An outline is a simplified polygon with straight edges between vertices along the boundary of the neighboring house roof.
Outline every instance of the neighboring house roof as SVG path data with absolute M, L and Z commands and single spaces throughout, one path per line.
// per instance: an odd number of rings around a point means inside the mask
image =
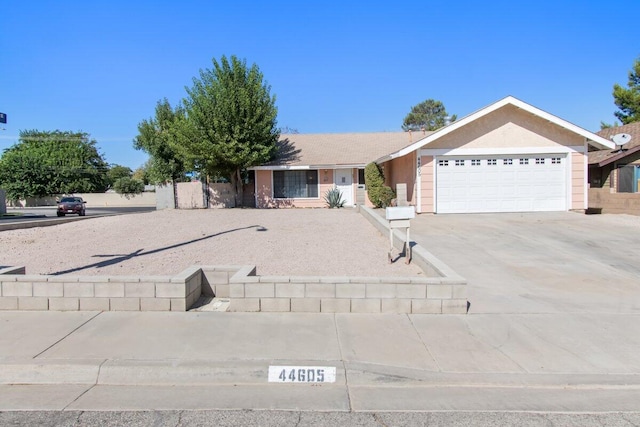
M 511 105 L 521 109 L 584 137 L 589 144 L 599 149 L 614 149 L 614 144 L 607 139 L 584 129 L 558 117 L 539 109 L 512 96 L 508 96 L 500 100 L 471 114 L 464 117 L 436 131 L 422 139 L 395 152 L 376 159 L 377 162 L 382 162 L 406 155 L 466 125 L 507 105 Z
M 624 133 L 631 135 L 631 141 L 627 144 L 623 146 L 624 150 L 620 151 L 618 146 L 613 149 L 593 151 L 588 153 L 589 160 L 589 164 L 595 164 L 601 167 L 607 164 L 620 160 L 629 155 L 640 151 L 640 122 L 636 122 L 631 124 L 615 127 L 607 128 L 596 133 L 604 138 L 609 139 L 617 134 Z
M 282 134 L 279 143 L 279 153 L 275 160 L 264 165 L 251 168 L 256 170 L 265 169 L 294 169 L 315 168 L 362 167 L 386 154 L 400 150 L 431 134 L 433 132 L 379 132 L 373 133 L 297 134 Z

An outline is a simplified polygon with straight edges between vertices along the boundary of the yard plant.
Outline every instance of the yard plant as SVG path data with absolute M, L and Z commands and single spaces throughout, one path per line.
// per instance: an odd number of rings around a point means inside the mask
M 336 187 L 334 187 L 326 191 L 324 199 L 327 204 L 329 208 L 342 208 L 346 202 L 343 198 L 342 192 Z
M 371 162 L 365 168 L 365 179 L 369 200 L 378 208 L 384 208 L 390 206 L 393 200 L 396 196 L 394 191 L 388 186 L 384 185 L 384 176 L 382 168 L 377 163 Z

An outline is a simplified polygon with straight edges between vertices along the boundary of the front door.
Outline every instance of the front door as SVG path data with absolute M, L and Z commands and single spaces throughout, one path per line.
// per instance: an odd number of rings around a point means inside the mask
M 335 180 L 336 186 L 340 191 L 342 193 L 342 197 L 345 202 L 345 206 L 353 206 L 353 174 L 352 169 L 335 169 Z

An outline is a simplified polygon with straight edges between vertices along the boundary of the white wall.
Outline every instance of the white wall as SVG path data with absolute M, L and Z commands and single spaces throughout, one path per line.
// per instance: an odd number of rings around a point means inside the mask
M 75 193 L 72 195 L 81 197 L 86 201 L 88 207 L 116 207 L 143 206 L 156 207 L 156 196 L 154 191 L 137 195 L 126 196 L 115 193 Z M 25 200 L 21 200 L 12 203 L 12 206 L 19 207 L 52 206 L 56 206 L 56 196 L 41 198 L 30 198 Z

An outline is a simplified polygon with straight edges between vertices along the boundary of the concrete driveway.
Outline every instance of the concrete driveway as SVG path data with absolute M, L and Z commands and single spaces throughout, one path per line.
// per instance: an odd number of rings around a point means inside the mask
M 587 215 L 569 212 L 547 213 L 436 215 L 421 215 L 412 221 L 411 237 L 469 281 L 470 313 L 640 313 L 640 217 L 621 215 Z

